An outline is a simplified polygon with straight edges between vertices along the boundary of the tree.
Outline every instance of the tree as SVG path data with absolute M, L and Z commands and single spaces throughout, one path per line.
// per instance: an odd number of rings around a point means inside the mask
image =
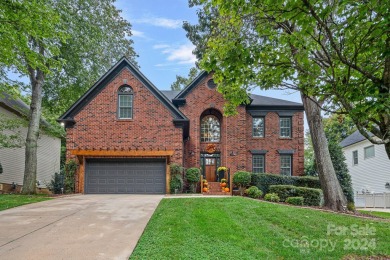
M 199 72 L 199 71 L 196 67 L 192 67 L 189 72 L 187 77 L 188 78 L 177 75 L 176 76 L 176 81 L 171 84 L 171 90 L 181 91 L 179 90 L 181 90 L 189 84 L 195 79 Z
M 28 131 L 26 141 L 26 155 L 23 188 L 23 193 L 28 194 L 35 193 L 37 162 L 37 142 L 42 111 L 42 96 L 46 79 L 50 83 L 45 86 L 45 93 L 49 96 L 50 90 L 55 89 L 54 93 L 60 89 L 64 91 L 65 86 L 75 86 L 74 82 L 83 83 L 96 80 L 94 72 L 123 55 L 129 54 L 133 55 L 132 41 L 126 38 L 130 33 L 130 24 L 122 19 L 110 0 L 101 1 L 83 0 L 40 0 L 30 1 L 22 0 L 14 1 L 6 0 L 0 3 L 0 35 L 0 58 L 1 72 L 11 69 L 22 75 L 28 76 L 30 81 L 31 97 Z M 120 42 L 124 44 L 119 49 L 115 48 L 112 44 Z M 65 92 L 72 93 L 73 88 L 69 88 Z M 61 109 L 60 105 L 57 109 Z
M 286 87 L 299 90 L 304 89 L 308 86 L 315 86 L 315 81 L 310 81 L 304 77 L 303 71 L 293 65 L 301 59 L 296 50 L 297 40 L 293 41 L 289 38 L 296 28 L 290 25 L 288 19 L 281 22 L 275 18 L 284 13 L 266 15 L 266 11 L 261 9 L 272 5 L 272 10 L 279 10 L 281 6 L 275 6 L 275 2 L 254 5 L 251 1 L 201 1 L 205 4 L 200 12 L 207 14 L 214 13 L 216 7 L 219 14 L 213 28 L 209 30 L 212 34 L 207 37 L 207 49 L 203 50 L 203 54 L 200 66 L 206 70 L 214 72 L 214 80 L 219 83 L 219 90 L 227 100 L 225 107 L 225 113 L 230 114 L 236 113 L 236 106 L 249 102 L 247 91 L 257 85 L 265 89 L 279 87 Z M 324 192 L 325 206 L 335 210 L 345 210 L 346 202 L 334 171 L 331 161 L 323 128 L 319 103 L 324 102 L 301 90 L 302 98 L 309 124 L 316 158 L 320 158 L 317 163 L 320 180 Z M 305 37 L 299 40 L 305 41 Z
M 273 86 L 292 87 L 299 85 L 299 90 L 315 102 L 325 110 L 348 114 L 359 130 L 371 143 L 384 144 L 390 160 L 390 41 L 388 12 L 390 3 L 379 1 L 329 1 L 316 4 L 309 0 L 277 2 L 273 1 L 241 1 L 206 0 L 201 2 L 206 6 L 204 13 L 212 13 L 212 8 L 217 8 L 219 12 L 218 25 L 213 27 L 207 42 L 208 50 L 203 59 L 204 66 L 209 65 L 213 67 L 222 66 L 232 62 L 252 64 L 245 69 L 240 66 L 231 65 L 224 75 L 216 73 L 219 78 L 231 86 L 229 91 L 233 93 L 242 86 L 248 88 L 260 83 L 265 89 Z M 245 91 L 241 91 L 238 97 L 229 99 L 231 109 L 244 101 Z M 261 73 L 257 74 L 267 78 L 262 81 L 254 75 L 261 65 Z M 246 76 L 239 81 L 234 79 L 238 74 Z M 370 132 L 375 136 L 370 136 Z

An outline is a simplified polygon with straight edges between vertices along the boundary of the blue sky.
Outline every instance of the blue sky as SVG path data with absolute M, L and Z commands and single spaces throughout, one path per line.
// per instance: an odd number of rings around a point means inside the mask
M 187 76 L 190 68 L 194 66 L 196 59 L 192 52 L 194 47 L 186 37 L 185 32 L 182 28 L 183 21 L 188 21 L 192 24 L 197 23 L 196 8 L 188 8 L 188 0 L 135 0 L 131 1 L 127 0 L 120 0 L 115 3 L 116 7 L 122 10 L 122 16 L 132 24 L 134 47 L 139 56 L 138 61 L 141 70 L 159 89 L 163 90 L 170 89 L 170 85 L 175 81 L 177 75 Z M 256 89 L 253 93 L 297 102 L 301 102 L 299 93 L 291 91 L 263 91 Z

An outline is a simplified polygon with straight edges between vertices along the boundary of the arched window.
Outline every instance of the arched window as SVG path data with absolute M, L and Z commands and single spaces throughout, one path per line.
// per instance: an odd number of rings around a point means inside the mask
M 131 87 L 127 85 L 122 85 L 118 90 L 118 110 L 117 114 L 119 119 L 132 119 L 133 117 L 133 91 Z
M 218 118 L 214 115 L 206 115 L 208 116 L 204 116 L 201 120 L 201 142 L 219 142 L 220 140 L 220 122 Z

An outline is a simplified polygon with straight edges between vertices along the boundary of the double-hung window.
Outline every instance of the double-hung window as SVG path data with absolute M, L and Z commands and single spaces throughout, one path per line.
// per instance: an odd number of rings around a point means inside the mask
M 285 138 L 291 138 L 291 130 L 292 126 L 291 121 L 291 117 L 280 117 L 279 121 L 280 129 L 280 137 Z
M 264 137 L 264 117 L 253 117 L 252 130 L 252 136 L 255 137 Z
M 133 117 L 133 92 L 130 86 L 124 85 L 125 86 L 121 86 L 118 90 L 118 119 L 132 119 Z

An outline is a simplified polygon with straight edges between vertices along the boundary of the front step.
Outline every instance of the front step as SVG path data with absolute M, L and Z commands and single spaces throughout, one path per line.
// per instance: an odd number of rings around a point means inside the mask
M 220 182 L 208 182 L 208 191 L 206 192 L 201 192 L 205 195 L 230 195 L 230 192 L 228 192 L 222 191 L 222 188 L 220 186 Z

